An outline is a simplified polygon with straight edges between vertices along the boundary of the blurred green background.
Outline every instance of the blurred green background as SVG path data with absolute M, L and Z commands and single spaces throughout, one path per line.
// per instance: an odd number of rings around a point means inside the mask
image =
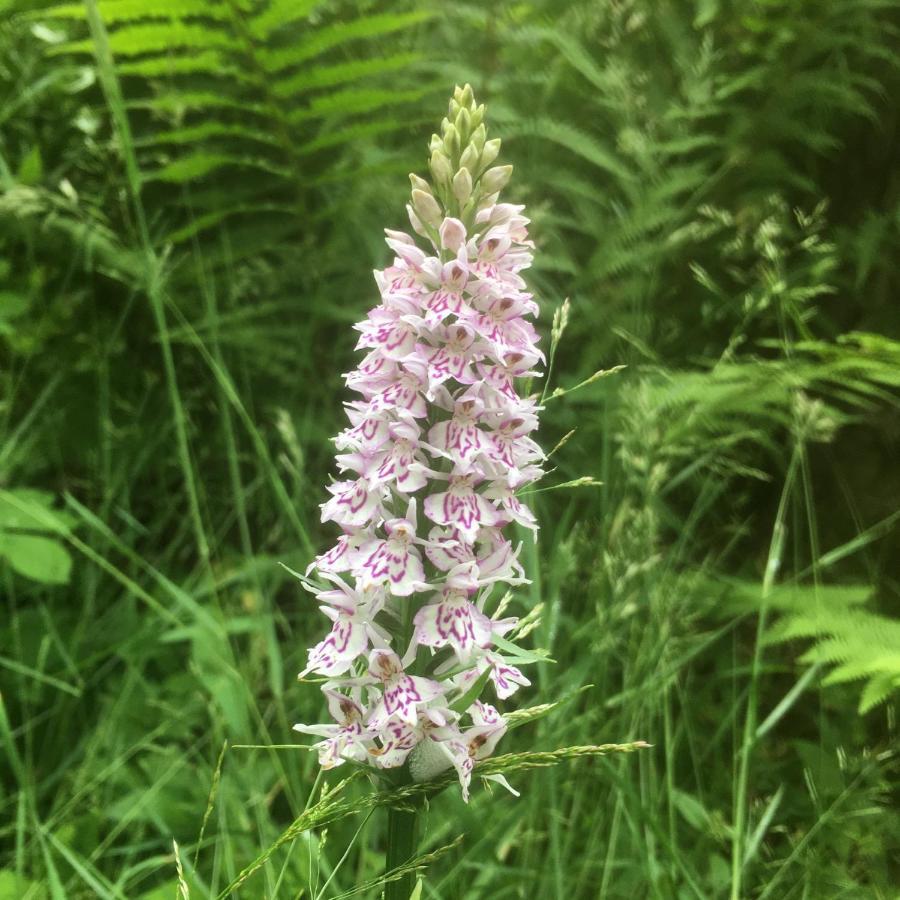
M 591 475 L 605 486 L 538 494 L 541 539 L 525 560 L 535 583 L 515 599 L 519 615 L 540 605 L 533 639 L 558 661 L 530 673 L 535 685 L 515 698 L 528 706 L 568 698 L 554 713 L 507 736 L 506 751 L 646 738 L 653 750 L 514 776 L 521 799 L 477 789 L 468 808 L 452 790 L 431 803 L 423 849 L 465 840 L 429 867 L 422 898 L 897 898 L 900 864 L 896 698 L 900 680 L 898 597 L 900 177 L 898 129 L 900 6 L 887 0 L 629 0 L 419 3 L 388 0 L 90 0 L 86 5 L 0 0 L 0 682 L 0 899 L 176 897 L 175 838 L 190 897 L 214 897 L 281 833 L 310 800 L 317 764 L 289 727 L 322 716 L 320 692 L 294 680 L 325 620 L 279 562 L 301 570 L 334 533 L 318 521 L 355 340 L 351 327 L 377 299 L 371 270 L 388 262 L 382 227 L 404 228 L 408 171 L 425 172 L 426 147 L 454 83 L 471 82 L 515 172 L 506 197 L 528 205 L 539 253 L 529 282 L 542 305 L 542 332 L 566 296 L 572 310 L 553 384 L 572 387 L 600 368 L 628 367 L 547 405 L 541 435 L 546 448 L 575 428 L 547 485 Z M 383 864 L 384 820 L 381 811 L 299 836 L 228 897 L 336 898 L 378 876 Z

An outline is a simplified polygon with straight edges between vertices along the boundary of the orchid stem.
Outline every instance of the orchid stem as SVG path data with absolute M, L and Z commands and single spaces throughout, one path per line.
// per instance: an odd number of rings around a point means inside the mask
M 388 826 L 386 860 L 386 871 L 390 872 L 409 862 L 415 854 L 418 842 L 418 819 L 419 813 L 417 809 L 402 809 L 393 807 L 388 809 Z M 384 900 L 409 900 L 415 886 L 416 873 L 412 871 L 385 885 Z

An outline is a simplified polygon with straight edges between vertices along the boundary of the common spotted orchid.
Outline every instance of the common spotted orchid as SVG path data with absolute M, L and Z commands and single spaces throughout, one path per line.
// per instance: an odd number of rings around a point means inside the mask
M 349 426 L 336 437 L 338 475 L 322 508 L 322 521 L 333 521 L 343 530 L 335 545 L 315 560 L 303 579 L 332 623 L 331 631 L 311 650 L 302 676 L 320 675 L 333 724 L 295 727 L 323 739 L 317 745 L 321 765 L 328 769 L 350 761 L 390 770 L 408 764 L 411 777 L 421 780 L 453 767 L 467 800 L 474 764 L 492 752 L 508 727 L 503 715 L 478 693 L 504 700 L 529 682 L 516 665 L 515 618 L 503 618 L 498 586 L 527 584 L 512 534 L 518 526 L 537 532 L 536 518 L 520 496 L 540 475 L 543 453 L 530 435 L 538 426 L 539 403 L 519 394 L 524 380 L 537 376 L 543 359 L 531 320 L 539 311 L 520 273 L 532 263 L 532 247 L 522 206 L 498 202 L 512 167 L 494 165 L 500 141 L 487 139 L 483 112 L 468 86 L 456 90 L 440 135 L 432 136 L 430 167 L 433 185 L 414 175 L 408 214 L 413 234 L 386 231 L 393 262 L 374 276 L 382 301 L 357 326 L 362 363 L 345 377 L 347 387 L 360 397 L 346 404 Z

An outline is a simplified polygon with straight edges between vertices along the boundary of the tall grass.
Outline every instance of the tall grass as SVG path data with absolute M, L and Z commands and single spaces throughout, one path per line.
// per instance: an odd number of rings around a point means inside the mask
M 897 883 L 896 554 L 897 284 L 896 92 L 896 10 L 885 3 L 676 4 L 456 4 L 262 4 L 174 2 L 151 21 L 123 0 L 91 0 L 86 7 L 7 2 L 0 38 L 0 354 L 0 568 L 6 612 L 0 626 L 0 898 L 314 897 L 380 896 L 387 820 L 364 778 L 323 777 L 289 726 L 318 719 L 317 696 L 293 683 L 319 622 L 281 564 L 301 570 L 323 541 L 316 515 L 353 340 L 348 326 L 371 302 L 380 226 L 401 223 L 404 171 L 417 168 L 434 89 L 467 79 L 483 89 L 507 142 L 546 262 L 534 277 L 546 324 L 567 295 L 572 305 L 546 401 L 544 446 L 575 432 L 554 455 L 553 485 L 589 476 L 604 483 L 534 494 L 543 531 L 525 561 L 534 583 L 512 601 L 519 615 L 539 608 L 531 639 L 556 661 L 536 668 L 526 705 L 559 704 L 513 729 L 501 748 L 510 754 L 641 740 L 654 745 L 635 754 L 579 756 L 507 775 L 522 798 L 477 788 L 468 807 L 449 791 L 428 798 L 420 856 L 421 898 L 544 897 L 892 897 Z M 261 76 L 275 53 L 305 47 L 315 54 Z M 169 29 L 169 48 L 146 45 L 151 24 Z M 250 121 L 272 146 L 248 150 Z M 554 396 L 622 363 L 626 369 Z M 183 167 L 202 153 L 210 167 Z

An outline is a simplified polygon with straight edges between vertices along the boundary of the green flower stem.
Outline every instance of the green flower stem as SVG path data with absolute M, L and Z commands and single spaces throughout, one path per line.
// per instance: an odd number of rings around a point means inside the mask
M 415 856 L 418 844 L 419 818 L 419 808 L 406 808 L 391 807 L 388 811 L 388 822 L 386 864 L 386 872 L 390 872 L 407 863 Z M 412 871 L 393 881 L 389 882 L 385 885 L 384 900 L 409 900 L 415 885 L 416 872 Z

